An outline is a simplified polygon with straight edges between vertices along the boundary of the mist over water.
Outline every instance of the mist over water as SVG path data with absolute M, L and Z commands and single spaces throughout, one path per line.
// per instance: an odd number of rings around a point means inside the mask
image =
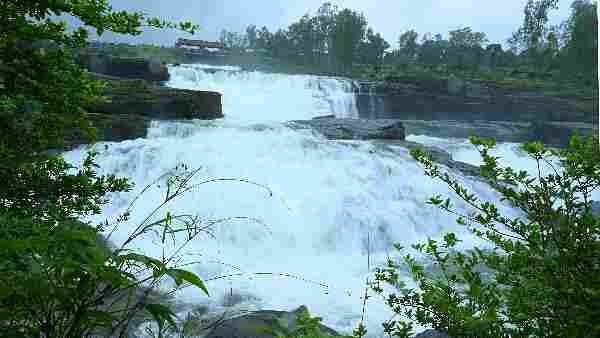
M 192 168 L 202 167 L 195 181 L 216 178 L 232 178 L 247 179 L 269 188 L 273 194 L 258 186 L 236 182 L 222 182 L 203 185 L 169 204 L 167 209 L 174 213 L 197 214 L 209 220 L 241 216 L 259 219 L 263 224 L 245 221 L 226 222 L 215 227 L 211 236 L 205 235 L 190 243 L 182 253 L 182 262 L 198 262 L 185 268 L 196 271 L 206 282 L 212 297 L 207 298 L 200 291 L 190 288 L 182 290 L 176 297 L 183 302 L 209 305 L 214 310 L 219 310 L 222 297 L 232 290 L 249 296 L 244 306 L 250 309 L 292 310 L 305 304 L 312 313 L 322 317 L 325 325 L 349 334 L 360 321 L 365 280 L 369 275 L 368 256 L 371 272 L 395 252 L 391 245 L 397 241 L 405 246 L 451 231 L 458 232 L 465 248 L 477 242 L 455 223 L 455 217 L 424 203 L 432 196 L 438 194 L 452 196 L 442 183 L 429 179 L 404 148 L 376 146 L 368 142 L 339 142 L 329 141 L 307 130 L 291 130 L 280 122 L 331 114 L 353 117 L 357 114 L 352 81 L 303 75 L 268 74 L 194 65 L 171 67 L 171 87 L 218 91 L 224 94 L 223 99 L 225 118 L 217 121 L 154 122 L 145 139 L 96 145 L 101 172 L 130 177 L 136 185 L 134 191 L 113 196 L 112 202 L 96 220 L 114 219 L 143 187 L 181 162 Z M 117 244 L 125 239 L 133 227 L 164 199 L 164 189 L 152 188 L 136 203 L 131 219 L 110 238 Z M 382 333 L 380 322 L 390 318 L 391 313 L 378 299 L 367 303 L 366 325 L 371 336 Z M 498 201 L 498 194 L 480 182 L 464 178 L 456 174 L 467 188 L 485 200 Z M 163 253 L 155 236 L 150 235 L 135 243 L 135 248 L 144 253 L 160 257 Z M 78 164 L 86 152 L 80 148 L 64 155 L 69 160 Z M 509 215 L 517 215 L 514 211 L 500 205 L 500 210 Z M 214 278 L 230 274 L 243 274 L 230 278 Z M 173 252 L 175 246 L 171 245 L 165 250 Z M 276 275 L 253 275 L 266 272 Z

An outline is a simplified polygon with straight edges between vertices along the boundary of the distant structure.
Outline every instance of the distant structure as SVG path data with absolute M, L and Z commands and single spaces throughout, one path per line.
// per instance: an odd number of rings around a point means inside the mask
M 220 55 L 224 54 L 225 50 L 225 45 L 220 42 L 216 42 L 200 40 L 195 40 L 179 38 L 175 44 L 175 47 L 178 48 L 185 49 L 188 53 L 192 54 L 203 55 Z

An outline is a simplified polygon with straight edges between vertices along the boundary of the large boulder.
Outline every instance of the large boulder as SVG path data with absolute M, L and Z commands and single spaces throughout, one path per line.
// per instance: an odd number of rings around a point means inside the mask
M 221 322 L 209 333 L 203 338 L 275 338 L 277 332 L 283 333 L 294 330 L 297 326 L 297 321 L 300 314 L 308 309 L 304 306 L 302 306 L 292 312 L 280 311 L 258 311 Z M 321 332 L 331 336 L 340 336 L 336 331 L 321 324 L 320 326 Z
M 343 140 L 359 140 L 380 139 L 403 140 L 405 137 L 405 131 L 401 122 L 397 120 L 372 120 L 364 119 L 334 118 L 317 118 L 310 120 L 302 120 L 292 121 L 288 124 L 293 128 L 311 128 L 322 134 L 328 139 Z
M 141 58 L 128 58 L 114 57 L 101 53 L 87 52 L 83 52 L 78 55 L 78 63 L 85 67 L 91 72 L 131 79 L 141 79 L 149 81 L 169 81 L 169 74 L 167 66 L 161 62 L 156 60 Z

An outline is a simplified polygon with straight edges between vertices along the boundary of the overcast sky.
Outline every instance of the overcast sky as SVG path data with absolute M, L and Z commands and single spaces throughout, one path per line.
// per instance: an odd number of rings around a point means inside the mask
M 392 46 L 396 47 L 399 34 L 409 29 L 414 29 L 421 34 L 426 32 L 446 34 L 450 30 L 470 25 L 474 30 L 485 32 L 491 42 L 505 43 L 513 32 L 522 23 L 524 0 L 332 0 L 341 8 L 347 7 L 363 13 L 374 30 L 381 33 Z M 138 10 L 169 20 L 190 20 L 201 25 L 202 29 L 193 38 L 216 40 L 221 30 L 243 31 L 247 25 L 267 26 L 271 31 L 288 25 L 308 12 L 314 13 L 325 0 L 255 0 L 249 1 L 235 0 L 111 0 L 114 9 Z M 175 31 L 161 31 L 151 30 L 137 37 L 125 37 L 112 34 L 103 34 L 101 41 L 120 41 L 132 43 L 151 43 L 171 46 L 178 37 L 191 37 L 187 34 Z M 551 12 L 550 19 L 552 23 L 559 23 L 568 17 L 572 0 L 559 0 L 559 9 Z

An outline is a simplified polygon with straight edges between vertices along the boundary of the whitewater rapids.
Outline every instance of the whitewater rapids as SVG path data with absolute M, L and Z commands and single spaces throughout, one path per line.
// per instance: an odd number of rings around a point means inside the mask
M 346 117 L 358 117 L 353 82 L 344 79 L 299 75 L 270 74 L 196 65 L 170 67 L 172 87 L 222 92 L 225 118 L 218 121 L 154 122 L 146 138 L 115 143 L 104 143 L 96 146 L 101 172 L 130 177 L 135 184 L 134 192 L 112 195 L 112 202 L 95 221 L 115 219 L 143 187 L 179 163 L 185 163 L 191 168 L 203 167 L 197 179 L 226 178 L 246 179 L 268 187 L 273 193 L 272 197 L 262 188 L 244 183 L 224 182 L 204 185 L 168 205 L 168 209 L 174 213 L 189 213 L 212 219 L 241 216 L 259 219 L 264 225 L 251 222 L 228 222 L 214 229 L 214 238 L 204 236 L 187 245 L 183 262 L 199 262 L 187 267 L 206 280 L 211 296 L 207 297 L 197 290 L 188 287 L 177 294 L 178 299 L 186 303 L 205 304 L 215 311 L 222 309 L 222 298 L 232 290 L 247 297 L 243 305 L 250 309 L 272 309 L 290 311 L 304 304 L 311 312 L 323 318 L 322 323 L 349 335 L 361 319 L 365 279 L 395 251 L 391 244 L 398 242 L 406 246 L 450 231 L 459 232 L 463 247 L 470 247 L 477 242 L 455 223 L 455 217 L 424 203 L 435 194 L 453 196 L 442 184 L 430 179 L 403 148 L 384 149 L 367 142 L 333 142 L 306 130 L 290 130 L 282 122 L 331 114 Z M 161 202 L 165 189 L 149 189 L 136 205 L 131 220 L 110 238 L 117 244 L 123 241 L 135 225 Z M 366 323 L 370 337 L 382 334 L 381 322 L 390 318 L 391 313 L 378 298 L 367 301 Z M 485 200 L 498 201 L 498 194 L 479 182 L 461 177 L 456 174 L 466 187 Z M 158 258 L 163 254 L 154 235 L 135 242 L 135 249 Z M 85 147 L 64 154 L 69 161 L 79 164 L 85 155 Z M 512 209 L 501 207 L 509 215 L 518 215 Z M 230 278 L 212 279 L 218 276 L 240 274 Z M 291 274 L 299 279 L 276 274 Z M 421 139 L 425 144 L 436 140 Z M 265 272 L 276 275 L 253 275 Z

